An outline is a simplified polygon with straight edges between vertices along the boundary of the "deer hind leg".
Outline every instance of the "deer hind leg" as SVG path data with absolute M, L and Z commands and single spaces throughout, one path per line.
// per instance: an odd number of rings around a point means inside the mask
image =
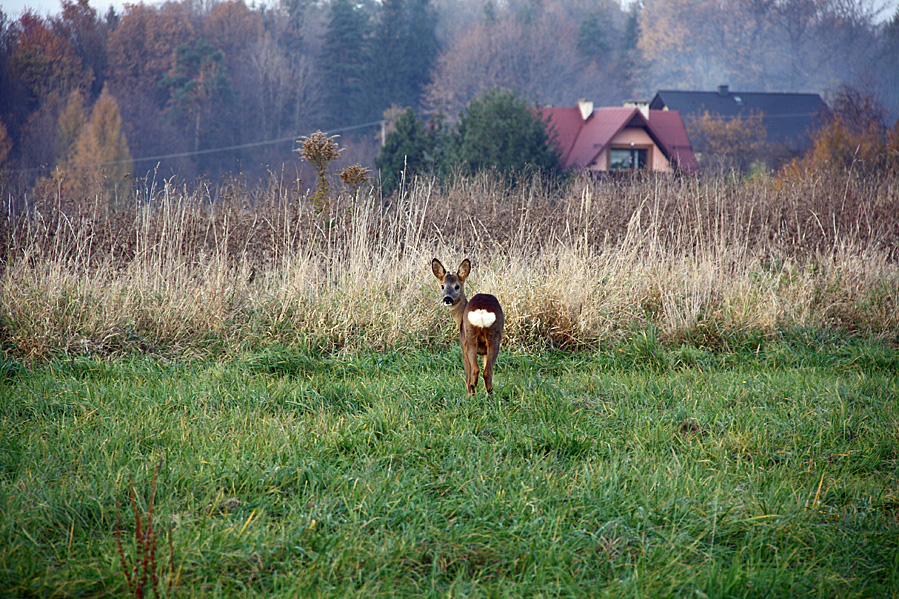
M 483 376 L 486 389 L 488 393 L 492 393 L 493 387 L 492 379 L 493 375 L 493 368 L 499 353 L 499 345 L 488 344 L 487 352 L 484 356 L 484 365 Z
M 474 394 L 476 389 L 479 372 L 477 350 L 476 344 L 467 343 L 463 345 L 463 358 L 465 366 L 466 382 L 466 386 L 470 394 Z

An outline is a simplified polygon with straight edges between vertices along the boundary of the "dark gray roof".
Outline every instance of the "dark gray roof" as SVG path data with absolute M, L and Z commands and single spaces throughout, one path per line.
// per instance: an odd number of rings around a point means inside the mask
M 785 143 L 797 149 L 803 149 L 809 145 L 808 133 L 821 124 L 821 119 L 828 109 L 820 95 L 811 93 L 777 93 L 730 91 L 728 87 L 723 85 L 716 91 L 695 91 L 659 90 L 650 104 L 650 109 L 663 109 L 678 110 L 685 119 L 692 116 L 700 116 L 706 111 L 713 115 L 719 115 L 724 117 L 749 116 L 754 113 L 761 113 L 769 142 Z

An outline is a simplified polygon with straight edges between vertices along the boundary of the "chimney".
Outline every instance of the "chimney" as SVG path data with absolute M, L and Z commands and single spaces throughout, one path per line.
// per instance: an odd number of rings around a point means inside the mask
M 593 102 L 583 99 L 579 99 L 577 102 L 577 106 L 580 111 L 583 120 L 585 121 L 592 115 L 594 107 Z
M 623 102 L 623 106 L 625 107 L 638 109 L 647 120 L 649 117 L 649 102 L 641 101 L 629 100 Z
M 719 96 L 723 97 L 727 97 L 729 94 L 729 86 L 725 84 L 726 85 L 719 85 L 718 88 L 718 92 Z

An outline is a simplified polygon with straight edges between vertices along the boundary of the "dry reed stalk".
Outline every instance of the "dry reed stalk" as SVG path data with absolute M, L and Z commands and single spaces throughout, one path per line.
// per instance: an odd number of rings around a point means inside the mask
M 653 326 L 665 342 L 689 341 L 726 346 L 729 339 L 755 334 L 775 335 L 782 326 L 830 326 L 882 337 L 897 329 L 897 269 L 894 252 L 899 242 L 899 186 L 889 180 L 866 190 L 852 180 L 839 201 L 826 197 L 818 182 L 797 183 L 795 189 L 780 193 L 767 183 L 693 179 L 575 180 L 566 189 L 552 189 L 537 181 L 510 188 L 484 174 L 445 185 L 419 178 L 387 202 L 339 194 L 322 212 L 300 206 L 280 183 L 261 190 L 241 191 L 213 203 L 209 190 L 162 185 L 129 212 L 74 215 L 43 209 L 7 215 L 3 227 L 5 268 L 0 283 L 4 349 L 17 355 L 40 359 L 56 353 L 114 353 L 124 351 L 201 354 L 270 341 L 308 343 L 334 348 L 397 348 L 419 340 L 443 342 L 447 329 L 435 302 L 427 264 L 437 254 L 455 262 L 469 256 L 475 265 L 470 286 L 496 294 L 507 308 L 506 343 L 512 347 L 581 347 L 621 341 L 637 327 Z

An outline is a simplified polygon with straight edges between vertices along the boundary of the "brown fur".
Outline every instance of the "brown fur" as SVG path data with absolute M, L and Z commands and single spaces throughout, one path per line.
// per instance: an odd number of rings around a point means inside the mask
M 486 390 L 491 394 L 493 387 L 493 368 L 499 353 L 504 325 L 504 314 L 497 298 L 489 294 L 478 294 L 472 297 L 470 301 L 465 296 L 464 283 L 471 270 L 469 259 L 464 260 L 455 274 L 447 272 L 439 260 L 435 259 L 432 262 L 432 271 L 441 283 L 441 293 L 443 302 L 450 307 L 450 312 L 458 326 L 467 388 L 470 394 L 474 394 L 479 374 L 478 355 L 484 356 L 483 367 L 483 377 Z M 494 313 L 497 319 L 487 328 L 474 326 L 468 319 L 468 314 L 476 309 Z

